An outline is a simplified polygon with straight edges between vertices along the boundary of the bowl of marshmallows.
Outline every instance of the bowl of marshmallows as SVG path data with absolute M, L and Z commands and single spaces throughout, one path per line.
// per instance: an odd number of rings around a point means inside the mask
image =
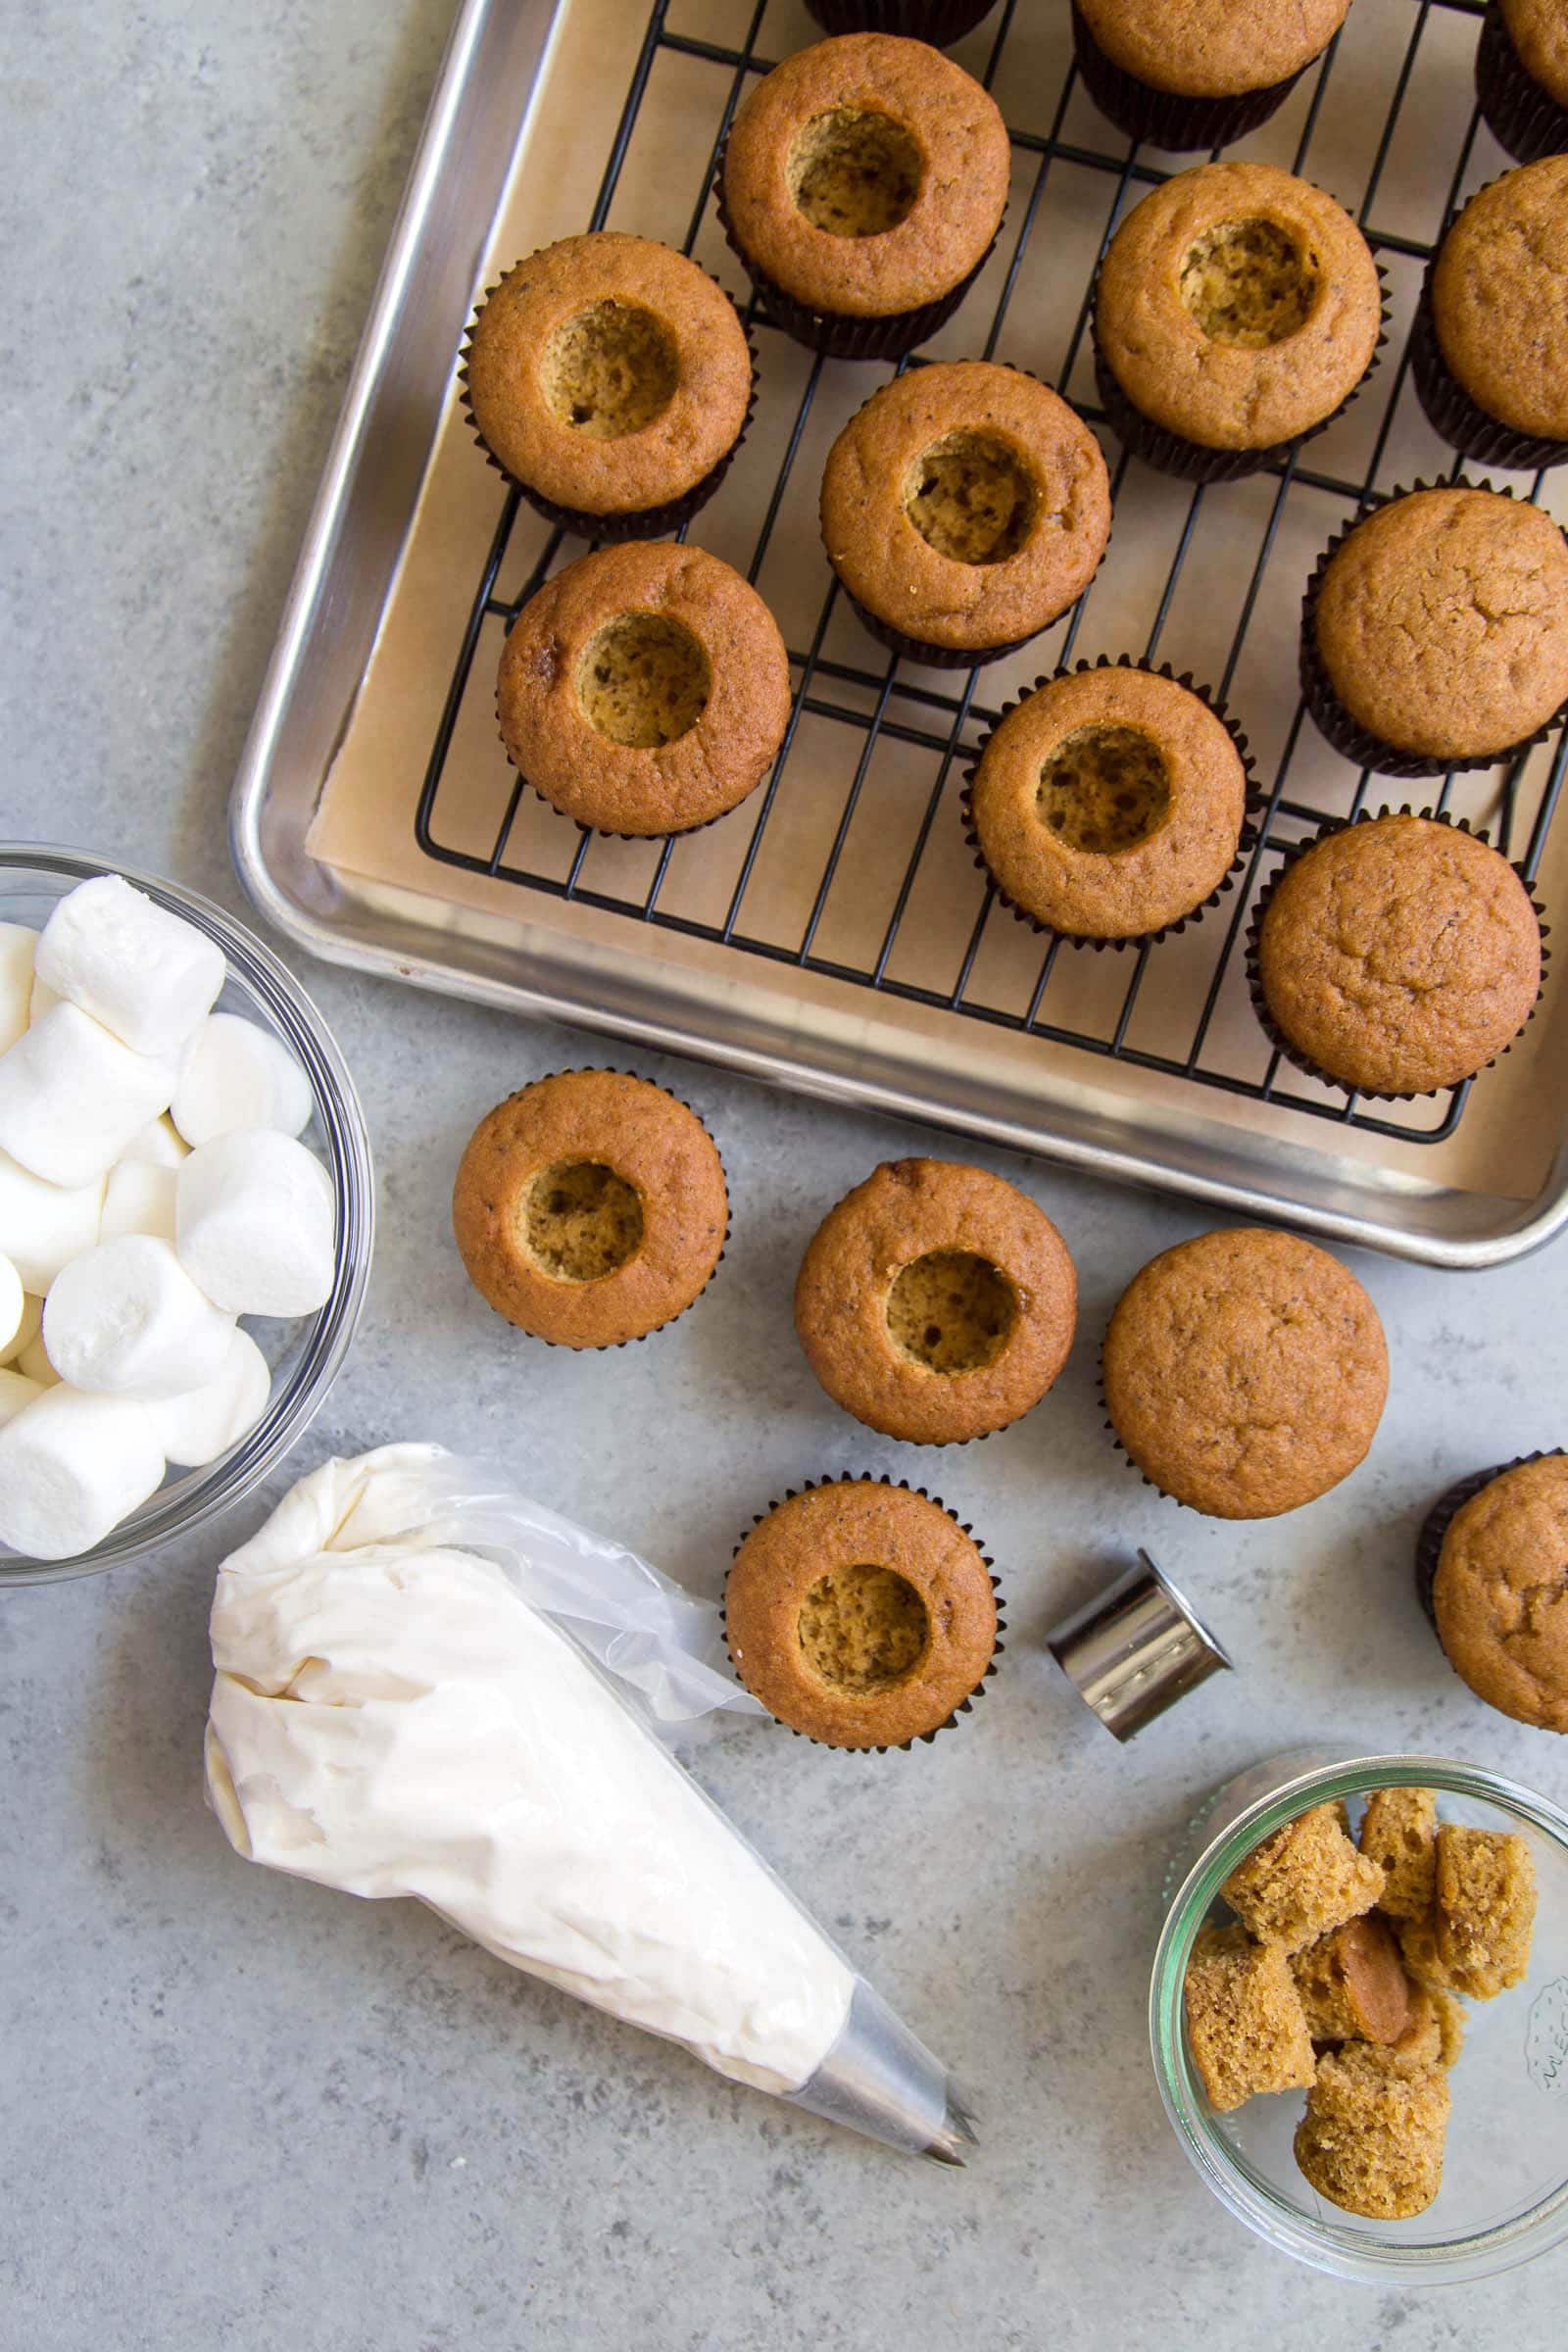
M 83 1574 L 125 1562 L 209 1521 L 254 1489 L 304 1432 L 341 1365 L 365 1300 L 373 1240 L 373 1182 L 367 1127 L 345 1065 L 313 1004 L 274 955 L 214 905 L 172 886 L 62 849 L 0 847 L 0 1583 Z

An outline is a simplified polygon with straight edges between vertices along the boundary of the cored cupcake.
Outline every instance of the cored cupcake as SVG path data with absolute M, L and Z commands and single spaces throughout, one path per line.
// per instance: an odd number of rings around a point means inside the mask
M 1239 139 L 1268 120 L 1283 104 L 1299 75 L 1328 46 L 1348 13 L 1350 0 L 1074 0 L 1072 14 L 1076 60 L 1087 88 L 1102 112 L 1130 138 L 1172 150 L 1214 147 Z
M 1011 143 L 997 105 L 978 82 L 925 42 L 868 31 L 822 42 L 789 58 L 753 88 L 736 113 L 719 172 L 719 209 L 726 235 L 776 323 L 809 348 L 852 359 L 898 358 L 928 337 L 955 311 L 992 247 L 1006 204 Z
M 657 537 L 689 520 L 718 487 L 744 433 L 754 394 L 753 363 L 747 338 L 731 299 L 696 264 L 662 244 L 617 232 L 602 231 L 566 239 L 514 266 L 488 293 L 470 328 L 463 375 L 465 400 L 479 442 L 493 462 L 551 521 L 602 541 Z
M 1515 468 L 1536 468 L 1568 462 L 1568 311 L 1561 291 L 1568 282 L 1568 154 L 1511 172 L 1475 194 L 1446 232 L 1426 274 L 1410 346 L 1413 381 L 1430 423 L 1461 456 Z
M 821 488 L 821 528 L 828 559 L 865 627 L 892 650 L 937 666 L 966 666 L 1011 653 L 1065 612 L 1087 589 L 1103 556 L 1110 529 L 1109 480 L 1102 454 L 1090 428 L 1052 389 L 1020 370 L 987 362 L 922 366 L 883 385 L 846 425 L 830 451 Z

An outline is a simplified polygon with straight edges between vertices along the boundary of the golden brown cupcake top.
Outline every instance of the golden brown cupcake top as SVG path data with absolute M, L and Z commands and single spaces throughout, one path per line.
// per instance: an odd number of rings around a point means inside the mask
M 1128 399 L 1150 420 L 1206 448 L 1246 450 L 1273 447 L 1321 423 L 1350 395 L 1372 362 L 1380 331 L 1381 294 L 1372 252 L 1352 220 L 1332 198 L 1288 172 L 1259 164 L 1223 162 L 1181 172 L 1144 197 L 1120 224 L 1103 260 L 1098 284 L 1095 332 L 1100 350 Z
M 1445 1534 L 1433 1582 L 1432 1603 L 1443 1647 L 1462 1679 L 1488 1703 L 1521 1722 L 1568 1734 L 1568 1456 L 1556 1453 L 1500 1472 L 1459 1508 Z
M 1487 414 L 1523 435 L 1568 440 L 1568 156 L 1555 156 L 1507 173 L 1473 196 L 1442 242 L 1433 270 L 1431 289 L 1433 327 L 1446 367 L 1467 393 Z M 1560 19 L 1568 45 L 1568 11 Z
M 1242 759 L 1226 726 L 1198 695 L 1172 679 L 1129 667 L 1105 665 L 1040 684 L 1004 716 L 986 746 L 968 794 L 971 819 L 985 865 L 1008 899 L 1037 921 L 1070 936 L 1107 940 L 1136 938 L 1171 925 L 1198 907 L 1219 887 L 1236 858 L 1248 788 Z
M 1530 76 L 1560 105 L 1568 106 L 1568 15 L 1560 0 L 1499 0 L 1501 18 L 1511 42 Z
M 881 1433 L 915 1443 L 942 1444 L 974 1438 L 1007 1425 L 1036 1403 L 1059 1374 L 1072 1343 L 1076 1319 L 1076 1277 L 1071 1259 L 1054 1224 L 1031 1200 L 1008 1182 L 979 1167 L 916 1157 L 883 1164 L 831 1210 L 807 1249 L 795 1289 L 795 1323 L 813 1373 L 836 1402 Z
M 966 72 L 923 42 L 873 32 L 831 38 L 789 57 L 751 91 L 737 112 L 723 160 L 723 196 L 731 226 L 749 261 L 797 301 L 815 311 L 879 318 L 914 310 L 949 293 L 981 262 L 1000 224 L 1008 190 L 1011 146 L 995 100 Z
M 1211 1232 L 1164 1251 L 1137 1274 L 1115 1307 L 1104 1343 L 1102 1369 L 1106 1407 L 1118 1440 L 1137 1467 L 1167 1494 L 1214 1517 L 1261 1519 L 1294 1509 L 1337 1486 L 1365 1456 L 1378 1425 L 1388 1389 L 1388 1353 L 1375 1306 L 1352 1273 L 1323 1250 L 1286 1233 L 1245 1228 Z
M 583 825 L 627 835 L 665 836 L 709 821 L 739 803 L 762 780 L 781 742 L 790 704 L 789 660 L 776 624 L 761 598 L 730 565 L 695 547 L 636 543 L 591 553 L 549 579 L 516 617 L 503 652 L 496 694 L 501 736 L 517 770 L 554 806 Z
M 727 1643 L 740 1677 L 776 1718 L 816 1740 L 849 1749 L 898 1745 L 940 1729 L 981 1685 L 996 1647 L 998 1621 L 994 1591 L 984 1558 L 971 1539 L 940 1504 L 910 1490 L 865 1479 L 836 1483 L 800 1494 L 775 1506 L 743 1542 L 729 1573 L 724 1599 Z
M 1502 855 L 1468 833 L 1426 817 L 1390 813 L 1332 832 L 1284 868 L 1264 909 L 1257 946 L 1258 978 L 1270 1016 L 1297 1051 L 1332 1080 L 1375 1095 L 1420 1094 L 1457 1083 L 1493 1060 L 1522 1029 L 1539 993 L 1542 965 L 1541 929 L 1527 891 Z
M 1471 760 L 1510 749 L 1537 732 L 1568 698 L 1568 545 L 1557 523 L 1542 509 L 1498 493 L 1462 486 L 1415 491 L 1390 501 L 1353 528 L 1331 557 L 1317 589 L 1313 624 L 1318 652 L 1333 691 L 1357 724 L 1396 751 L 1444 760 Z
M 612 230 L 568 238 L 515 265 L 488 295 L 473 324 L 466 362 L 467 392 L 476 427 L 490 452 L 513 477 L 557 505 L 606 515 L 640 512 L 679 499 L 711 472 L 741 434 L 752 390 L 752 360 L 736 310 L 724 291 L 694 263 L 660 243 Z
M 683 1311 L 707 1285 L 722 1250 L 728 1220 L 727 1191 L 717 1151 L 701 1120 L 685 1104 L 651 1083 L 611 1070 L 581 1070 L 543 1078 L 497 1105 L 480 1123 L 466 1149 L 454 1187 L 453 1219 L 458 1248 L 470 1278 L 489 1303 L 510 1322 L 537 1337 L 571 1348 L 603 1348 L 642 1337 Z
M 821 487 L 821 528 L 829 560 L 852 596 L 892 626 L 926 643 L 958 650 L 984 650 L 1027 638 L 1049 624 L 1084 593 L 1103 554 L 1110 527 L 1109 482 L 1103 457 L 1091 430 L 1055 393 L 1016 368 L 966 361 L 923 366 L 886 383 L 851 419 L 832 446 Z
M 1118 66 L 1152 87 L 1191 97 L 1230 96 L 1269 87 L 1296 74 L 1325 49 L 1348 14 L 1350 0 L 1077 0 L 1077 4 L 1100 48 Z

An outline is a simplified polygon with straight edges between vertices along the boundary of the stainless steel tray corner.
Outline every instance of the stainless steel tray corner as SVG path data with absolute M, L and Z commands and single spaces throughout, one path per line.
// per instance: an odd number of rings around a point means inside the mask
M 312 954 L 392 978 L 708 1058 L 770 1082 L 950 1128 L 1092 1172 L 1436 1265 L 1481 1268 L 1537 1249 L 1568 1223 L 1568 1085 L 1556 1106 L 1558 1148 L 1534 1198 L 1523 1200 L 1429 1178 L 1392 1148 L 1386 1164 L 1336 1147 L 1336 1125 L 1316 1103 L 1284 1143 L 1238 1114 L 1260 1091 L 1221 1077 L 1129 1088 L 1120 1040 L 1030 1066 L 1019 1054 L 1019 1020 L 893 990 L 823 957 L 721 940 L 722 953 L 676 954 L 680 934 L 590 889 L 541 878 L 508 860 L 505 830 L 487 871 L 514 881 L 503 913 L 445 898 L 439 862 L 418 889 L 360 877 L 313 858 L 306 839 L 400 585 L 406 549 L 442 426 L 454 360 L 503 205 L 514 200 L 555 41 L 574 12 L 606 0 L 466 0 L 457 19 L 357 361 L 233 794 L 230 834 L 237 870 L 264 916 Z M 664 104 L 659 66 L 712 68 L 715 139 L 742 86 L 767 63 L 759 35 L 789 13 L 745 0 L 693 0 L 695 32 L 662 0 L 641 23 L 634 67 L 596 218 L 605 218 L 644 110 Z M 1121 206 L 1169 164 L 1124 153 L 1066 71 L 1049 104 L 1013 132 L 1026 201 L 1012 206 L 992 340 L 1001 328 L 1051 171 L 1103 191 L 1101 248 Z M 836 859 L 880 725 L 917 744 L 946 739 L 944 775 L 986 690 L 948 694 L 821 653 L 826 622 L 797 665 L 812 712 L 861 742 Z M 1400 110 L 1419 96 L 1431 24 L 1477 19 L 1473 0 L 1412 0 L 1364 206 L 1396 181 Z M 1249 618 L 1281 517 L 1296 495 L 1343 499 L 1360 487 L 1305 459 L 1268 488 L 1273 514 L 1242 616 Z M 1004 2 L 962 57 L 1005 85 L 1015 10 Z M 1417 273 L 1431 237 L 1366 222 L 1374 247 Z M 1158 604 L 1157 637 L 1196 541 L 1197 495 Z M 1332 53 L 1291 132 L 1303 156 L 1319 122 Z M 1558 751 L 1531 836 L 1538 849 L 1562 776 Z M 1473 116 L 1452 179 L 1480 178 Z M 705 157 L 692 159 L 692 240 L 700 233 Z M 1386 420 L 1364 479 L 1368 490 L 1392 445 Z M 1491 1074 L 1458 1115 L 1483 1118 Z M 1082 368 L 1082 312 L 1063 377 Z M 1404 374 L 1391 350 L 1392 421 Z M 778 339 L 760 318 L 763 370 Z M 1180 669 L 1182 646 L 1159 646 Z

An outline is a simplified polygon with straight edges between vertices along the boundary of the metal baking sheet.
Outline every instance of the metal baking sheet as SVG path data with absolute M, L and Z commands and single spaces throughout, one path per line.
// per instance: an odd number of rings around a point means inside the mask
M 692 535 L 757 575 L 791 642 L 800 710 L 787 760 L 759 800 L 675 849 L 591 841 L 517 791 L 485 712 L 501 632 L 532 578 L 571 555 L 481 464 L 453 409 L 454 358 L 477 292 L 517 254 L 597 219 L 685 244 L 744 297 L 704 196 L 721 127 L 754 75 L 813 32 L 794 0 L 467 0 L 454 26 L 232 800 L 234 858 L 262 911 L 313 953 L 430 987 L 700 1055 L 800 1090 L 923 1119 L 1096 1171 L 1440 1265 L 1482 1266 L 1537 1247 L 1568 1219 L 1568 1072 L 1552 989 L 1521 1047 L 1467 1091 L 1411 1105 L 1367 1104 L 1315 1088 L 1270 1056 L 1245 1003 L 1239 953 L 1249 896 L 1316 812 L 1408 797 L 1339 762 L 1298 711 L 1292 636 L 1300 584 L 1318 547 L 1367 494 L 1451 464 L 1421 421 L 1400 359 L 1421 267 L 1449 203 L 1504 166 L 1474 119 L 1467 68 L 1480 11 L 1470 0 L 1363 1 L 1324 69 L 1308 74 L 1278 121 L 1232 152 L 1303 170 L 1358 212 L 1389 277 L 1393 331 L 1379 373 L 1345 418 L 1284 469 L 1197 495 L 1108 452 L 1118 498 L 1111 555 L 1083 610 L 1011 663 L 955 676 L 889 662 L 835 601 L 814 535 L 815 476 L 828 436 L 886 371 L 817 363 L 758 319 L 763 397 L 743 454 Z M 959 839 L 954 804 L 965 756 L 1000 704 L 1064 657 L 1128 651 L 1223 683 L 1258 752 L 1271 827 L 1245 885 L 1188 933 L 1140 956 L 1050 950 L 992 903 Z M 1084 327 L 1088 276 L 1117 216 L 1179 159 L 1128 151 L 1076 86 L 1061 9 L 1000 5 L 957 54 L 992 82 L 1014 135 L 1014 192 L 997 256 L 933 351 L 1030 365 L 1096 415 Z M 1545 745 L 1516 773 L 1454 778 L 1425 796 L 1508 835 L 1510 852 L 1563 870 L 1568 818 L 1549 835 L 1562 745 Z M 1552 486 L 1498 475 L 1528 496 Z

